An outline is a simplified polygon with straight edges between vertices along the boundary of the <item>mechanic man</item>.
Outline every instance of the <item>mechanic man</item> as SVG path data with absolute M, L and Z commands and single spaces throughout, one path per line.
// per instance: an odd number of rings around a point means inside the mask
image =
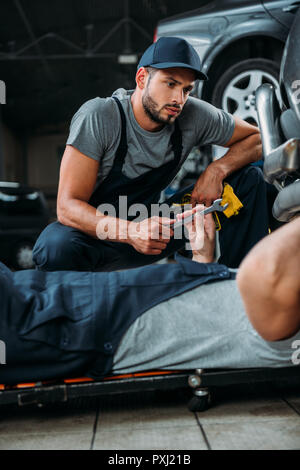
M 159 264 L 115 272 L 45 272 L 34 270 L 12 272 L 0 262 L 0 286 L 2 307 L 0 317 L 0 337 L 6 346 L 6 365 L 0 365 L 0 383 L 11 384 L 22 381 L 31 381 L 81 376 L 100 378 L 112 372 L 121 373 L 159 369 L 270 367 L 290 366 L 300 364 L 300 266 L 300 217 L 261 240 L 250 252 L 242 263 L 235 281 L 235 271 L 213 261 L 215 228 L 210 214 L 204 220 L 198 216 L 188 227 L 193 259 L 177 256 L 178 263 Z
M 268 233 L 268 222 L 265 185 L 260 170 L 248 164 L 260 160 L 262 150 L 259 130 L 254 126 L 205 102 L 189 96 L 197 79 L 204 80 L 208 77 L 201 71 L 201 64 L 198 54 L 185 40 L 166 36 L 150 46 L 141 58 L 136 75 L 136 88 L 132 92 L 120 88 L 110 98 L 96 98 L 86 102 L 73 117 L 65 151 L 61 164 L 57 206 L 58 221 L 46 227 L 38 239 L 33 252 L 33 258 L 38 270 L 50 270 L 108 271 L 151 264 L 184 247 L 185 238 L 175 239 L 170 217 L 161 217 L 159 212 L 153 215 L 152 209 L 159 200 L 161 193 L 174 178 L 193 147 L 208 144 L 217 144 L 230 148 L 224 157 L 210 164 L 197 181 L 194 187 L 188 188 L 168 200 L 168 204 L 179 201 L 186 192 L 192 191 L 191 204 L 202 203 L 208 206 L 222 194 L 224 179 L 231 185 L 244 206 L 239 216 L 229 219 L 221 216 L 222 229 L 220 237 L 221 257 L 219 262 L 231 267 L 237 267 L 251 247 Z M 126 196 L 128 209 L 142 203 L 148 210 L 148 216 L 141 221 L 119 213 L 120 196 Z M 117 211 L 112 215 L 106 215 L 102 209 L 96 210 L 101 204 L 109 204 Z

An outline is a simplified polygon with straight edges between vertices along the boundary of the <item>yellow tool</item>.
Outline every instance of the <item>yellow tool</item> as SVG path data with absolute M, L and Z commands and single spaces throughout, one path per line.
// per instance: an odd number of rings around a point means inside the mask
M 233 216 L 237 215 L 243 206 L 243 204 L 242 203 L 234 193 L 233 189 L 228 183 L 224 182 L 224 187 L 222 195 L 222 201 L 221 205 L 226 205 L 224 204 L 228 203 L 228 207 L 223 212 L 226 217 L 229 218 Z
M 214 221 L 216 229 L 216 231 L 220 231 L 221 229 L 221 224 L 218 216 L 216 212 L 213 212 L 212 214 Z M 222 203 L 221 205 L 223 205 Z

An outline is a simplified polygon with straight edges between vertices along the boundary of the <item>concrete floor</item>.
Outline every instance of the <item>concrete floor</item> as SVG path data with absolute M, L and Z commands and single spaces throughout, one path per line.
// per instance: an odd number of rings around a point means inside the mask
M 0 449 L 61 450 L 86 449 L 109 450 L 217 450 L 255 450 L 300 449 L 300 384 L 285 386 L 256 386 L 230 387 L 218 390 L 215 402 L 210 409 L 204 412 L 191 413 L 187 408 L 189 396 L 186 391 L 178 390 L 171 392 L 146 392 L 109 396 L 37 408 L 33 407 L 24 408 L 10 407 L 0 407 Z

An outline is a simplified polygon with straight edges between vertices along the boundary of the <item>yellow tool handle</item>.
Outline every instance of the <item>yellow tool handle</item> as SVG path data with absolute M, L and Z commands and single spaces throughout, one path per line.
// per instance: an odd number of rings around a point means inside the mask
M 217 212 L 214 212 L 212 213 L 216 229 L 216 231 L 220 231 L 221 229 L 221 224 L 219 218 L 217 214 Z

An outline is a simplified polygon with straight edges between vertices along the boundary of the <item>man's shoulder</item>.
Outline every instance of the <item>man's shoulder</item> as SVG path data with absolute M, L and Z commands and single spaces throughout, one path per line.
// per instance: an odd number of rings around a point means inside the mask
M 186 114 L 190 114 L 194 112 L 200 112 L 198 111 L 207 112 L 211 112 L 219 110 L 215 106 L 208 102 L 198 98 L 190 96 L 187 101 L 184 107 L 184 110 Z
M 124 89 L 119 89 L 114 92 L 112 96 L 103 98 L 101 97 L 96 97 L 85 102 L 81 106 L 75 115 L 91 115 L 97 117 L 100 119 L 104 118 L 108 121 L 118 119 L 119 113 L 116 102 L 112 97 L 116 97 L 123 105 L 124 109 L 126 113 L 126 104 L 130 98 L 130 92 Z
M 201 138 L 197 145 L 203 145 L 206 143 L 214 143 L 217 145 L 223 145 L 223 143 L 228 141 L 233 132 L 234 124 L 233 117 L 227 112 L 222 109 L 217 107 L 206 101 L 190 96 L 185 105 L 181 114 L 178 119 L 182 130 L 187 130 L 194 133 L 198 139 L 199 135 Z
M 105 98 L 97 97 L 87 101 L 81 105 L 76 114 L 78 113 L 85 114 L 97 114 L 101 115 L 105 112 L 112 113 L 114 113 L 115 108 L 115 104 L 114 100 L 110 97 Z
M 134 90 L 127 90 L 123 88 L 118 88 L 112 95 L 112 97 L 114 97 L 118 98 L 119 101 L 124 102 L 129 102 L 131 96 Z

